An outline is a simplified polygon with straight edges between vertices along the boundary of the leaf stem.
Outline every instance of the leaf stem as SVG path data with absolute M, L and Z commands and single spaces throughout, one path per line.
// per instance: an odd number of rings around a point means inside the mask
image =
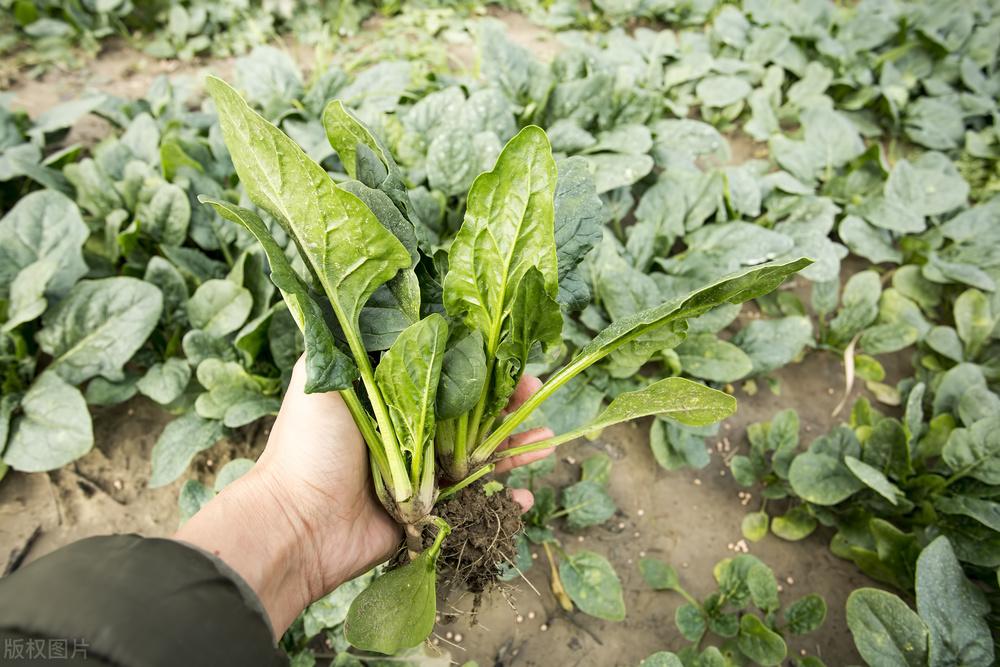
M 450 533 L 451 529 L 447 522 L 441 517 L 434 516 L 429 518 L 439 529 L 432 544 L 428 550 L 432 559 L 436 559 L 439 553 L 444 540 Z
M 443 500 L 457 493 L 481 478 L 490 472 L 495 468 L 495 464 L 490 464 L 480 468 L 472 474 L 455 484 L 441 490 L 436 502 Z
M 583 436 L 592 431 L 597 430 L 592 426 L 581 428 L 559 435 L 536 442 L 531 443 L 517 447 L 507 449 L 495 454 L 493 458 L 498 459 L 507 458 L 548 448 L 555 447 Z
M 349 387 L 339 392 L 344 400 L 367 445 L 380 469 L 382 476 L 391 479 L 389 462 L 386 456 L 382 442 L 372 423 L 371 419 L 353 388 Z

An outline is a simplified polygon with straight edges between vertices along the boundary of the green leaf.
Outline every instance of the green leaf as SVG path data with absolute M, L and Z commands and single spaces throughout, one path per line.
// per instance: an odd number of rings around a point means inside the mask
M 601 555 L 588 551 L 581 551 L 561 560 L 559 566 L 559 574 L 566 591 L 576 606 L 585 613 L 608 621 L 622 621 L 625 617 L 625 607 L 620 580 L 610 563 Z
M 327 173 L 283 133 L 250 108 L 233 89 L 219 79 L 210 76 L 206 85 L 219 110 L 222 132 L 243 186 L 254 203 L 282 222 L 296 242 L 302 256 L 323 287 L 355 356 L 364 354 L 357 323 L 361 308 L 378 287 L 390 279 L 400 270 L 410 267 L 411 259 L 405 247 L 381 225 L 359 199 L 337 187 Z
M 385 176 L 380 184 L 364 183 L 370 187 L 376 187 L 387 195 L 397 207 L 411 222 L 415 222 L 415 217 L 407 191 L 398 167 L 393 159 L 391 152 L 384 147 L 375 135 L 337 100 L 331 100 L 323 112 L 322 122 L 328 139 L 348 173 L 352 177 L 365 182 L 358 171 L 358 154 L 366 149 L 382 163 L 386 171 Z
M 37 339 L 42 349 L 54 358 L 50 368 L 68 382 L 76 384 L 99 375 L 111 381 L 119 381 L 124 377 L 122 367 L 142 345 L 154 328 L 160 316 L 162 305 L 162 295 L 155 286 L 131 277 L 113 277 L 103 279 L 82 281 L 73 287 L 63 301 L 55 308 L 47 311 L 43 319 L 44 328 L 38 333 Z
M 181 396 L 186 388 L 191 376 L 191 370 L 186 360 L 171 357 L 164 362 L 155 364 L 149 368 L 145 375 L 136 382 L 136 389 L 158 403 L 164 405 L 171 403 Z
M 602 524 L 613 516 L 617 510 L 615 503 L 601 484 L 590 480 L 583 480 L 563 489 L 561 503 L 566 513 L 566 519 L 567 527 L 571 530 L 578 530 L 589 527 Z
M 141 204 L 136 213 L 136 217 L 143 230 L 159 243 L 176 246 L 182 245 L 187 236 L 189 223 L 191 219 L 191 205 L 186 192 L 176 185 L 166 183 L 158 188 L 148 203 Z
M 601 453 L 597 453 L 585 459 L 581 462 L 581 481 L 592 481 L 602 486 L 606 486 L 609 482 L 612 466 L 611 458 L 607 454 Z
M 686 603 L 677 608 L 675 615 L 675 623 L 682 636 L 689 641 L 694 642 L 699 642 L 706 629 L 706 623 L 704 615 L 698 607 L 690 603 Z
M 346 620 L 350 607 L 356 597 L 369 587 L 374 577 L 374 570 L 357 577 L 342 584 L 325 596 L 314 602 L 303 612 L 303 629 L 307 637 L 313 637 L 319 634 L 322 630 L 334 628 Z
M 561 441 L 567 441 L 614 424 L 650 415 L 658 415 L 689 426 L 702 426 L 714 423 L 726 418 L 735 412 L 736 402 L 732 396 L 686 379 L 673 377 L 661 380 L 639 390 L 619 394 L 594 420 L 582 427 L 557 437 Z
M 560 343 L 563 321 L 559 305 L 547 292 L 542 274 L 532 265 L 523 275 L 515 290 L 514 298 L 509 310 L 503 341 L 496 350 L 496 360 L 493 372 L 493 385 L 488 399 L 486 415 L 490 417 L 498 413 L 508 402 L 528 363 L 531 350 L 538 343 L 545 351 Z
M 180 519 L 181 524 L 185 523 L 199 511 L 205 505 L 214 498 L 216 494 L 213 490 L 194 479 L 185 482 L 180 491 L 178 497 L 178 503 Z
M 744 537 L 753 542 L 757 542 L 763 539 L 767 535 L 769 522 L 769 515 L 765 512 L 761 511 L 759 512 L 752 512 L 744 516 L 741 525 L 741 531 Z
M 275 396 L 267 395 L 277 392 L 277 381 L 254 376 L 244 370 L 239 363 L 222 361 L 218 359 L 207 359 L 199 364 L 197 371 L 198 382 L 208 390 L 196 398 L 195 407 L 197 414 L 205 418 L 222 420 L 227 427 L 233 428 L 244 425 L 268 414 L 276 414 L 280 405 L 280 400 Z
M 465 336 L 446 350 L 443 360 L 440 379 L 436 400 L 436 415 L 439 420 L 452 419 L 468 412 L 474 407 L 480 396 L 486 380 L 487 368 L 482 335 L 478 330 Z
M 996 324 L 995 320 L 991 313 L 989 300 L 983 293 L 975 289 L 968 289 L 955 299 L 954 310 L 955 323 L 958 334 L 965 346 L 965 357 L 971 360 L 976 358 L 983 346 L 989 339 Z
M 256 463 L 252 460 L 244 458 L 236 458 L 225 464 L 220 470 L 216 478 L 213 488 L 216 493 L 220 493 L 226 487 L 247 473 Z
M 106 406 L 120 404 L 132 398 L 138 391 L 136 385 L 138 378 L 134 376 L 127 376 L 124 380 L 117 382 L 111 382 L 102 377 L 96 377 L 88 382 L 85 392 L 85 397 L 88 405 Z
M 809 318 L 802 316 L 789 316 L 782 318 L 763 320 L 754 320 L 738 331 L 732 340 L 752 361 L 754 375 L 763 374 L 791 363 L 799 358 L 805 348 L 813 344 L 813 326 Z
M 953 496 L 951 497 L 938 497 L 934 502 L 935 508 L 940 512 L 949 514 L 966 516 L 975 520 L 994 531 L 1000 533 L 1000 503 L 988 500 L 966 496 Z
M 212 279 L 201 284 L 187 303 L 187 314 L 191 325 L 213 336 L 222 337 L 240 328 L 245 322 L 253 307 L 253 297 L 249 290 L 231 281 L 222 279 Z
M 967 475 L 991 485 L 1000 485 L 1000 416 L 993 416 L 974 423 L 971 427 L 953 429 L 942 452 L 945 461 L 951 469 L 960 475 Z
M 745 79 L 734 76 L 711 76 L 703 79 L 696 86 L 695 93 L 704 106 L 719 108 L 726 107 L 742 100 L 751 92 L 751 86 Z
M 993 664 L 994 656 L 993 640 L 986 618 L 991 609 L 983 593 L 966 579 L 961 566 L 947 538 L 938 537 L 922 551 L 917 563 L 916 587 L 917 609 L 929 632 L 929 665 L 979 664 L 986 665 Z
M 759 618 L 751 614 L 744 614 L 740 619 L 740 625 L 737 644 L 744 655 L 755 662 L 766 667 L 780 665 L 787 655 L 787 646 L 782 638 L 763 624 Z
M 879 277 L 875 271 L 869 270 L 854 274 L 846 283 L 842 297 L 842 306 L 830 324 L 831 335 L 838 341 L 846 342 L 863 329 L 874 322 L 878 314 L 879 297 L 881 293 L 881 285 Z
M 820 453 L 806 452 L 796 457 L 789 468 L 789 480 L 795 493 L 806 501 L 819 505 L 834 505 L 844 500 L 864 487 L 862 482 L 854 476 L 844 463 L 833 456 Z
M 921 618 L 898 597 L 888 592 L 871 588 L 861 588 L 851 593 L 847 601 L 847 622 L 859 653 L 868 665 L 897 665 L 909 667 L 926 667 L 929 635 L 927 628 Z
M 25 195 L 0 221 L 0 298 L 10 298 L 3 330 L 9 331 L 20 324 L 33 320 L 43 313 L 48 305 L 46 294 L 61 296 L 88 270 L 82 255 L 82 246 L 90 234 L 75 204 L 65 196 L 55 191 L 45 190 Z
M 154 446 L 151 456 L 152 472 L 149 483 L 149 488 L 156 488 L 168 484 L 178 478 L 186 469 L 195 455 L 215 444 L 225 434 L 221 421 L 203 418 L 191 411 L 175 419 L 166 426 Z
M 733 382 L 742 378 L 751 373 L 753 366 L 751 358 L 738 347 L 709 333 L 691 335 L 676 348 L 683 369 L 688 375 L 713 382 Z
M 90 415 L 84 398 L 76 388 L 66 382 L 56 373 L 47 371 L 38 376 L 21 399 L 18 408 L 19 414 L 10 421 L 9 440 L 3 452 L 3 462 L 16 470 L 27 472 L 39 472 L 56 469 L 73 461 L 87 453 L 92 447 L 94 442 Z M 5 408 L 12 407 L 6 401 Z
M 902 322 L 894 322 L 892 323 L 880 324 L 867 328 L 862 334 L 859 340 L 859 348 L 870 355 L 886 354 L 899 351 L 917 342 L 920 332 L 914 327 Z
M 784 515 L 771 518 L 771 530 L 776 536 L 789 541 L 797 541 L 809 536 L 817 526 L 817 521 L 804 506 L 795 506 Z
M 704 435 L 676 423 L 663 419 L 657 418 L 653 423 L 650 429 L 650 447 L 657 463 L 666 470 L 675 470 L 687 467 L 698 469 L 704 468 L 711 461 L 706 449 Z
M 470 189 L 464 222 L 449 250 L 449 270 L 444 279 L 444 303 L 450 315 L 462 318 L 471 329 L 481 332 L 486 343 L 487 359 L 492 358 L 500 346 L 503 327 L 513 308 L 519 285 L 530 268 L 534 267 L 541 273 L 546 294 L 554 299 L 558 288 L 557 258 L 554 236 L 554 195 L 556 183 L 556 168 L 544 131 L 530 125 L 517 134 L 502 151 L 493 170 L 479 175 Z
M 427 457 L 433 455 L 432 445 L 436 426 L 435 405 L 447 338 L 447 323 L 441 315 L 433 314 L 403 331 L 382 358 L 375 372 L 376 383 L 386 403 L 400 445 L 404 451 L 410 452 L 413 462 L 411 466 L 414 475 L 421 474 L 423 470 L 418 462 L 422 460 L 432 463 Z
M 640 559 L 639 568 L 642 575 L 647 584 L 655 590 L 675 590 L 680 586 L 679 582 L 679 578 L 675 569 L 671 566 L 658 559 L 648 557 Z
M 683 667 L 681 660 L 673 653 L 665 651 L 660 651 L 644 658 L 638 667 Z
M 557 162 L 558 173 L 554 198 L 554 236 L 556 247 L 559 283 L 558 301 L 571 311 L 583 308 L 590 299 L 590 291 L 578 267 L 590 250 L 601 240 L 602 232 L 601 216 L 602 202 L 596 192 L 594 181 L 585 158 L 575 156 Z
M 630 351 L 645 350 L 643 335 L 669 325 L 669 331 L 677 335 L 682 331 L 686 320 L 703 314 L 724 303 L 741 303 L 772 291 L 788 277 L 811 263 L 809 259 L 800 259 L 786 263 L 773 263 L 757 266 L 724 278 L 689 295 L 679 297 L 654 307 L 617 320 L 601 332 L 577 354 L 570 366 L 586 366 L 583 359 L 595 361 L 628 344 Z M 663 349 L 663 338 L 660 334 L 650 341 L 654 346 L 650 352 Z
M 823 623 L 826 617 L 827 607 L 825 600 L 818 594 L 809 594 L 799 599 L 784 609 L 784 613 L 788 631 L 796 635 L 806 634 L 819 628 Z
M 767 612 L 776 612 L 780 604 L 778 596 L 778 586 L 774 575 L 770 568 L 763 564 L 758 564 L 750 568 L 746 578 L 746 585 L 753 603 L 758 609 Z
M 283 250 L 274 239 L 261 219 L 252 211 L 224 202 L 201 197 L 201 202 L 210 204 L 223 217 L 244 227 L 256 238 L 265 252 L 270 266 L 270 279 L 281 292 L 290 313 L 304 336 L 307 372 L 306 393 L 325 392 L 343 389 L 350 386 L 358 374 L 357 368 L 352 360 L 338 348 L 331 332 L 324 319 L 323 312 L 318 303 L 313 299 L 307 286 L 294 270 Z
M 414 560 L 390 571 L 375 579 L 370 586 L 353 600 L 344 623 L 344 631 L 348 642 L 358 649 L 392 655 L 403 649 L 417 646 L 428 637 L 434 626 L 436 609 L 436 557 L 429 550 L 423 552 Z
M 889 480 L 883 472 L 872 466 L 851 456 L 844 456 L 844 465 L 866 486 L 875 491 L 893 505 L 898 505 L 901 500 L 905 499 L 905 493 Z

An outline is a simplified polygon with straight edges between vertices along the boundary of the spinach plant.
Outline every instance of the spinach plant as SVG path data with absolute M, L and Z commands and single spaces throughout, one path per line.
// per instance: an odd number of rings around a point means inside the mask
M 987 616 L 990 606 L 982 592 L 966 578 L 948 539 L 942 536 L 937 538 L 921 551 L 916 568 L 916 611 L 894 594 L 876 588 L 862 588 L 854 591 L 847 600 L 847 621 L 857 649 L 868 665 L 904 665 L 916 667 L 953 664 L 985 666 L 995 664 L 995 649 Z
M 807 594 L 782 609 L 777 581 L 771 569 L 754 556 L 744 554 L 718 562 L 713 571 L 719 589 L 700 602 L 681 585 L 676 569 L 656 558 L 643 558 L 638 565 L 643 577 L 654 590 L 673 590 L 686 600 L 675 612 L 675 623 L 682 636 L 691 643 L 677 654 L 664 651 L 649 656 L 641 664 L 646 667 L 750 664 L 771 666 L 782 665 L 789 654 L 785 637 L 808 634 L 818 629 L 824 622 L 827 611 L 825 600 L 817 594 Z M 802 667 L 820 667 L 824 664 L 815 656 L 796 657 L 796 664 Z M 707 640 L 712 643 L 701 649 Z
M 450 527 L 433 513 L 434 504 L 491 472 L 495 459 L 564 443 L 586 432 L 644 415 L 664 414 L 684 424 L 701 425 L 722 419 L 736 408 L 731 396 L 685 379 L 671 377 L 618 397 L 588 426 L 536 444 L 498 451 L 499 446 L 545 399 L 592 364 L 619 350 L 648 355 L 683 341 L 687 320 L 725 302 L 738 303 L 767 292 L 810 262 L 805 259 L 756 267 L 611 324 L 513 413 L 499 420 L 535 346 L 547 347 L 560 339 L 562 317 L 558 301 L 558 255 L 555 240 L 556 167 L 545 132 L 534 126 L 525 127 L 502 150 L 493 169 L 478 176 L 471 186 L 464 223 L 445 256 L 423 257 L 419 247 L 417 220 L 394 162 L 375 136 L 336 100 L 322 114 L 327 135 L 349 174 L 359 179 L 339 185 L 291 139 L 257 113 L 231 87 L 215 77 L 206 83 L 218 109 L 223 135 L 242 185 L 253 203 L 279 221 L 308 270 L 298 274 L 257 214 L 220 199 L 205 199 L 225 217 L 245 227 L 259 240 L 271 265 L 271 275 L 304 336 L 309 391 L 340 391 L 369 447 L 372 477 L 380 500 L 405 529 L 411 562 L 386 574 L 356 599 L 346 623 L 349 640 L 361 647 L 388 653 L 423 641 L 434 623 L 435 560 Z M 365 317 L 375 301 L 408 323 L 391 341 L 366 340 L 363 324 L 384 321 Z M 422 551 L 422 533 L 425 526 L 438 527 L 431 547 Z M 439 477 L 452 483 L 439 490 Z

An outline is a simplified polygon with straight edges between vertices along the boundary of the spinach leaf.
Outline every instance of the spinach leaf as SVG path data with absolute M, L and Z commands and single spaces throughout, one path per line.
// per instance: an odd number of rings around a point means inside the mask
M 135 278 L 113 277 L 80 282 L 70 290 L 66 297 L 57 307 L 46 312 L 43 318 L 43 329 L 36 335 L 41 348 L 54 358 L 50 368 L 68 382 L 79 383 L 99 375 L 111 381 L 121 380 L 124 376 L 122 367 L 143 344 L 156 325 L 162 309 L 162 295 L 156 287 Z
M 19 406 L 20 413 L 10 421 L 10 438 L 3 452 L 3 462 L 13 468 L 25 472 L 39 472 L 56 469 L 82 456 L 92 448 L 94 442 L 91 421 L 85 400 L 78 390 L 54 372 L 48 371 L 38 376 L 21 399 Z

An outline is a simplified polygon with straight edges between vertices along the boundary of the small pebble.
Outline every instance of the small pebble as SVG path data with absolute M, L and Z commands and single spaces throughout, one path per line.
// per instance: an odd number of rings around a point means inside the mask
M 517 615 L 515 619 L 516 623 L 523 623 L 524 619 L 524 616 L 519 614 L 520 615 Z
M 778 592 L 783 592 L 784 588 L 781 584 L 778 584 L 777 587 Z
M 640 517 L 644 516 L 645 513 L 643 509 L 638 509 L 637 511 L 637 515 Z
M 786 581 L 788 585 L 792 585 L 795 583 L 793 578 L 789 576 L 789 577 L 786 578 Z
M 640 551 L 639 553 L 639 557 L 642 558 L 643 558 L 646 556 L 646 552 L 644 551 Z
M 726 475 L 726 471 L 724 470 L 720 470 L 719 472 L 720 476 L 724 476 Z
M 439 614 L 438 613 L 435 617 L 435 621 L 436 623 L 440 623 L 441 621 L 441 615 Z
M 633 562 L 634 561 L 630 558 L 625 562 L 629 565 L 631 565 Z
M 641 532 L 637 531 L 632 535 L 636 538 L 638 538 L 640 537 L 640 533 Z
M 727 550 L 733 550 L 734 546 L 734 544 L 732 543 L 728 543 L 727 546 Z
M 134 409 L 130 408 L 129 408 L 127 412 L 128 416 L 133 416 L 134 414 Z
M 210 468 L 212 468 L 214 465 L 214 460 L 210 458 L 206 460 L 206 466 Z
M 584 541 L 584 537 L 581 535 L 577 537 L 577 541 L 581 543 Z
M 447 631 L 445 637 L 446 639 L 450 640 L 453 638 L 453 634 L 451 631 Z
M 682 562 L 682 568 L 688 568 L 689 566 L 690 565 L 686 562 Z
M 458 633 L 454 635 L 454 640 L 456 643 L 460 643 L 463 639 L 463 635 L 459 633 Z
M 437 646 L 441 645 L 439 644 L 441 643 L 439 638 L 434 638 L 432 642 L 433 645 Z
M 805 656 L 807 655 L 807 651 L 804 649 L 800 649 L 800 655 Z
M 732 425 L 728 422 L 724 422 L 723 424 L 723 428 L 726 430 L 730 430 L 732 429 Z
M 532 558 L 533 560 L 537 560 L 538 559 L 538 555 L 536 551 L 535 553 L 532 553 Z
M 548 629 L 548 625 L 543 623 L 539 628 L 541 632 L 546 632 Z
M 575 464 L 576 462 L 575 458 L 571 456 L 567 456 L 565 460 L 571 465 Z
M 117 479 L 113 481 L 113 487 L 117 490 L 122 490 L 124 485 L 122 481 L 123 480 Z
M 626 526 L 627 525 L 623 522 L 619 522 L 618 527 L 620 530 L 624 530 Z
M 693 481 L 694 485 L 696 485 L 700 486 L 701 484 L 701 480 L 697 478 L 696 477 Z
M 831 387 L 827 389 L 828 396 L 829 395 L 833 395 L 835 394 L 835 390 Z

